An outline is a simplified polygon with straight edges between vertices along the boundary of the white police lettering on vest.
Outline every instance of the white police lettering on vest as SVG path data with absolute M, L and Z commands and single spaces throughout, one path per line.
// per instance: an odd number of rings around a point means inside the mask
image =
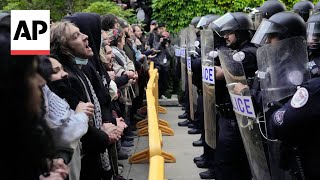
M 202 66 L 202 81 L 210 84 L 215 84 L 214 73 L 214 67 L 204 66 Z
M 185 58 L 185 52 L 186 54 L 185 50 L 187 50 L 185 48 L 181 48 L 180 51 L 180 56 L 183 58 Z
M 181 56 L 180 53 L 180 48 L 176 48 L 175 51 L 175 55 L 176 57 L 180 57 Z
M 230 93 L 231 100 L 233 105 L 233 110 L 237 113 L 241 115 L 249 117 L 256 118 L 256 117 L 253 104 L 252 101 L 251 96 L 241 96 Z
M 191 71 L 191 57 L 187 57 L 187 67 L 188 71 Z
M 11 55 L 50 55 L 50 10 L 11 10 Z

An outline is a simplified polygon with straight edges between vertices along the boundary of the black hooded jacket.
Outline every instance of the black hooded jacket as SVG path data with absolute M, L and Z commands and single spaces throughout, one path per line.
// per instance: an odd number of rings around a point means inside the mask
M 92 84 L 98 98 L 101 108 L 102 114 L 102 118 L 103 122 L 111 122 L 116 124 L 116 120 L 112 116 L 110 104 L 111 102 L 111 96 L 110 98 L 108 87 L 111 79 L 108 74 L 104 68 L 100 59 L 99 51 L 101 44 L 101 24 L 100 15 L 93 13 L 76 13 L 71 16 L 64 17 L 64 19 L 69 21 L 73 23 L 78 27 L 80 31 L 88 36 L 89 45 L 91 48 L 94 54 L 89 60 L 88 64 L 82 67 L 82 70 L 86 75 Z M 104 85 L 103 81 L 103 76 L 106 80 L 108 82 Z

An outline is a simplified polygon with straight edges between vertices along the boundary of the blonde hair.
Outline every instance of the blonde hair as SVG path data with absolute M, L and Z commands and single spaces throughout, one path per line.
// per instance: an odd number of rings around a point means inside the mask
M 66 49 L 67 41 L 67 29 L 71 27 L 69 26 L 76 26 L 76 25 L 68 21 L 58 21 L 60 22 L 55 22 L 55 23 L 51 25 L 50 32 L 50 44 L 51 54 L 58 54 L 62 53 L 63 50 Z
M 104 47 L 101 47 L 100 50 L 99 54 L 100 56 L 101 61 L 104 63 L 108 63 L 106 56 L 106 52 Z

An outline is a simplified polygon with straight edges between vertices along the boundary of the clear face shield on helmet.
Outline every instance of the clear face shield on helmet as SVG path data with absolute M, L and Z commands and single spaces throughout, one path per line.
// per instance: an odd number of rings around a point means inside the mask
M 307 23 L 307 44 L 310 49 L 319 49 L 320 47 L 320 22 L 309 22 L 311 23 Z
M 231 13 L 227 13 L 218 19 L 213 22 L 213 28 L 217 34 L 221 37 L 223 37 L 225 35 L 229 34 L 234 31 L 238 29 L 240 27 L 238 22 L 237 21 Z
M 267 19 L 263 19 L 263 20 L 253 37 L 251 41 L 251 43 L 253 43 L 259 45 L 269 44 L 270 42 L 270 38 L 271 38 L 280 34 L 284 34 L 287 30 L 287 28 L 283 26 L 273 22 Z
M 204 27 L 202 26 L 206 25 L 206 23 L 208 19 L 207 17 L 201 17 L 201 18 L 196 27 L 197 28 Z
M 257 11 L 259 12 L 255 12 L 254 17 L 254 30 L 257 30 L 262 22 L 264 18 L 268 17 L 267 16 L 267 13 L 265 12 L 261 12 Z

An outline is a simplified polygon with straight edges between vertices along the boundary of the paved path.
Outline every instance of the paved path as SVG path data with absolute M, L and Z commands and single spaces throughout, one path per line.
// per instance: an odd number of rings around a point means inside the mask
M 199 173 L 208 170 L 206 169 L 201 169 L 197 168 L 193 162 L 193 158 L 202 154 L 204 148 L 200 147 L 193 147 L 191 142 L 198 140 L 200 137 L 200 135 L 187 135 L 188 127 L 180 127 L 176 124 L 180 121 L 177 117 L 184 112 L 178 107 L 167 107 L 168 114 L 160 114 L 160 118 L 168 121 L 175 132 L 175 136 L 163 136 L 163 150 L 170 153 L 174 154 L 177 161 L 176 163 L 165 163 L 165 175 L 166 179 L 171 180 L 200 180 Z M 125 178 L 136 180 L 148 180 L 148 175 L 149 167 L 148 163 L 144 164 L 134 164 L 130 165 L 127 160 L 119 161 L 125 165 L 124 170 L 122 174 Z M 148 147 L 148 137 L 136 137 L 134 141 L 135 145 L 131 152 L 133 153 L 138 152 Z

